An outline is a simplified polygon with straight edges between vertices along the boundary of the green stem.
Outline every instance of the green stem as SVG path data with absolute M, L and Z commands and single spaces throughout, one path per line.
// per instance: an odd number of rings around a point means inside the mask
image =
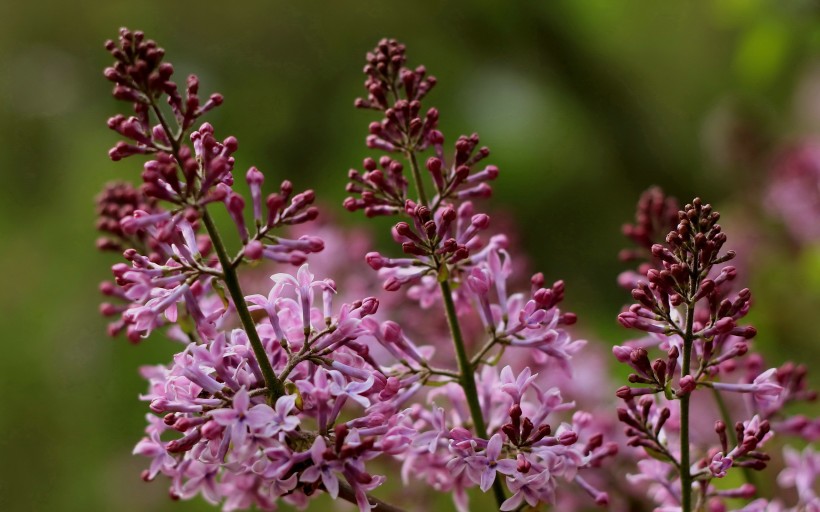
M 440 282 L 440 287 L 445 306 L 446 315 L 450 329 L 457 358 L 460 380 L 471 414 L 477 436 L 483 439 L 487 439 L 487 432 L 481 407 L 478 398 L 473 369 L 467 354 L 452 295 L 452 291 L 448 279 Z M 506 499 L 500 479 L 496 478 L 493 487 L 494 494 L 499 507 Z
M 412 173 L 419 199 L 422 205 L 428 206 L 428 202 L 423 184 L 419 166 L 418 164 L 416 155 L 414 151 L 407 151 L 406 157 L 409 159 Z
M 461 384 L 464 390 L 478 436 L 486 439 L 487 432 L 479 400 L 473 372 L 465 347 L 453 299 L 449 281 L 445 280 L 440 282 L 440 286 L 448 322 L 450 328 L 457 359 Z
M 690 392 L 680 398 L 680 420 L 681 424 L 680 447 L 681 454 L 680 459 L 680 465 L 682 501 L 682 512 L 692 512 L 692 480 L 690 456 L 689 423 Z M 691 355 L 694 339 L 693 331 L 697 292 L 698 288 L 699 268 L 698 253 L 694 252 L 691 268 L 689 289 L 690 295 L 687 302 L 686 329 L 683 338 L 683 359 L 681 377 L 689 376 L 691 372 Z
M 682 492 L 682 512 L 691 512 L 692 508 L 691 502 L 692 496 L 692 477 L 690 469 L 689 422 L 689 403 L 690 393 L 680 398 L 680 416 L 681 420 L 680 437 L 680 469 Z M 687 320 L 686 331 L 683 341 L 683 361 L 681 378 L 690 374 L 691 354 L 693 340 L 694 304 L 690 303 L 687 308 Z
M 272 405 L 280 397 L 286 394 L 283 384 L 276 376 L 261 340 L 256 330 L 254 322 L 249 311 L 239 284 L 235 268 L 231 265 L 231 259 L 226 250 L 218 230 L 206 208 L 202 207 L 202 218 L 210 237 L 222 268 L 223 276 L 223 281 L 227 287 L 236 309 L 241 322 L 247 334 L 255 356 L 263 375 L 268 392 L 268 402 Z
M 467 354 L 454 303 L 452 297 L 452 292 L 449 279 L 439 280 L 441 293 L 445 306 L 445 310 L 452 337 L 458 364 L 458 377 L 468 404 L 477 436 L 483 439 L 488 439 L 486 427 L 476 388 L 474 369 Z M 414 151 L 408 149 L 405 154 L 410 163 L 414 184 L 422 204 L 427 205 L 427 199 L 417 159 Z M 500 478 L 496 478 L 493 485 L 494 494 L 499 508 L 506 499 L 504 489 Z M 443 261 L 442 266 L 447 264 Z
M 486 342 L 472 358 L 470 363 L 475 370 L 481 362 L 483 357 L 492 349 L 499 340 L 493 333 L 492 338 Z

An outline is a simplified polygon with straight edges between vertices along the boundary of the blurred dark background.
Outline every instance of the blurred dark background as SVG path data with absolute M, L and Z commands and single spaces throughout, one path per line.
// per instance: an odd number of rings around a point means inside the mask
M 144 485 L 138 478 L 144 462 L 129 455 L 143 428 L 146 408 L 136 397 L 145 388 L 136 367 L 166 361 L 174 347 L 158 340 L 136 347 L 105 337 L 105 320 L 97 314 L 98 282 L 108 277 L 112 256 L 94 251 L 94 196 L 107 180 L 139 178 L 140 162 L 111 163 L 105 153 L 117 139 L 105 126 L 106 117 L 120 111 L 101 72 L 110 60 L 101 45 L 123 25 L 143 30 L 165 48 L 179 75 L 200 74 L 203 93 L 223 92 L 226 104 L 208 117 L 222 136 L 233 134 L 239 138 L 238 169 L 256 165 L 275 181 L 288 177 L 298 189 L 314 187 L 328 214 L 347 224 L 362 223 L 362 215 L 347 215 L 340 206 L 347 169 L 370 153 L 362 144 L 372 115 L 353 109 L 353 99 L 362 94 L 364 53 L 385 35 L 407 43 L 411 64 L 424 63 L 440 82 L 428 102 L 440 107 L 443 131 L 451 143 L 460 133 L 478 132 L 502 171 L 491 208 L 506 212 L 520 224 L 520 239 L 535 268 L 567 282 L 569 309 L 578 312 L 585 335 L 608 345 L 630 337 L 613 319 L 629 296 L 616 286 L 622 222 L 631 220 L 639 193 L 654 183 L 685 201 L 699 194 L 723 212 L 731 246 L 743 252 L 744 276 L 757 296 L 753 321 L 760 331 L 760 345 L 774 365 L 791 356 L 812 364 L 820 361 L 814 323 L 820 302 L 820 245 L 793 239 L 765 205 L 768 177 L 776 155 L 794 141 L 811 139 L 820 127 L 820 5 L 815 1 L 723 0 L 696 2 L 583 1 L 361 2 L 184 2 L 100 2 L 10 2 L 0 16 L 0 264 L 4 270 L 0 315 L 3 350 L 0 359 L 0 511 L 206 510 L 204 501 L 176 504 L 167 499 L 165 482 Z

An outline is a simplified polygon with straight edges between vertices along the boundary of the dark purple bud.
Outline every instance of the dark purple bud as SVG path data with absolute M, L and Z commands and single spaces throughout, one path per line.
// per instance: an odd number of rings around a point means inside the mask
M 558 439 L 559 443 L 565 446 L 569 446 L 575 444 L 578 439 L 578 434 L 573 431 L 567 431 L 560 434 Z

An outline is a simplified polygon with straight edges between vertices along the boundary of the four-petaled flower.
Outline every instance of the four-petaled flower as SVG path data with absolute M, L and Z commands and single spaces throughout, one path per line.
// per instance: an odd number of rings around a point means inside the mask
M 517 461 L 513 459 L 501 458 L 503 446 L 503 440 L 501 434 L 494 434 L 490 439 L 483 453 L 469 457 L 468 460 L 470 467 L 480 473 L 479 479 L 481 491 L 486 491 L 492 486 L 498 472 L 508 476 L 516 473 Z
M 229 431 L 233 443 L 240 445 L 244 443 L 250 429 L 263 429 L 271 425 L 276 416 L 272 408 L 265 404 L 260 404 L 250 407 L 250 396 L 243 386 L 233 397 L 231 408 L 216 409 L 210 412 L 211 419 L 224 427 Z
M 328 451 L 326 443 L 322 436 L 318 436 L 309 451 L 313 465 L 304 471 L 301 476 L 301 480 L 305 482 L 312 483 L 321 478 L 322 483 L 330 496 L 335 499 L 338 495 L 339 491 L 339 480 L 335 473 L 342 469 L 342 464 L 337 458 L 330 459 L 325 457 Z

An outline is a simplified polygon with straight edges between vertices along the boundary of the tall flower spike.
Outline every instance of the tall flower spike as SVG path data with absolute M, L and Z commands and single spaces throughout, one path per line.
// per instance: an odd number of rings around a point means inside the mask
M 527 368 L 516 381 L 507 367 L 502 373 L 503 384 L 493 387 L 487 383 L 500 381 L 493 369 L 509 346 L 518 349 L 529 364 L 553 364 L 570 374 L 571 358 L 586 342 L 572 339 L 563 327 L 575 322 L 575 316 L 556 309 L 563 296 L 563 282 L 546 289 L 542 277 L 528 297 L 507 292 L 512 266 L 505 234 L 483 238 L 491 225 L 490 216 L 475 210 L 472 200 L 491 196 L 490 182 L 499 175 L 498 167 L 483 164 L 490 150 L 480 145 L 478 134 L 458 137 L 452 155 L 445 155 L 443 134 L 438 130 L 439 110 L 421 106 L 435 81 L 423 67 L 407 68 L 405 47 L 394 40 L 382 40 L 368 56 L 365 69 L 367 97 L 356 100 L 356 107 L 378 110 L 383 119 L 370 123 L 366 146 L 389 154 L 363 160 L 363 171 L 350 170 L 344 207 L 351 211 L 364 210 L 365 216 L 394 215 L 404 217 L 393 226 L 392 234 L 405 256 L 391 257 L 375 252 L 367 253 L 366 263 L 379 273 L 386 291 L 408 290 L 408 295 L 425 307 L 443 303 L 453 345 L 450 360 L 456 360 L 458 370 L 434 369 L 422 349 L 412 344 L 395 324 L 385 324 L 383 329 L 370 328 L 375 338 L 410 371 L 423 374 L 428 371 L 453 377 L 454 382 L 428 395 L 431 402 L 442 396 L 452 404 L 453 414 L 445 416 L 442 409 L 412 410 L 413 427 L 420 430 L 413 453 L 405 461 L 403 473 L 425 479 L 452 493 L 460 510 L 466 510 L 466 489 L 474 485 L 487 492 L 492 487 L 498 507 L 516 507 L 521 503 L 555 502 L 556 477 L 574 481 L 577 470 L 592 467 L 614 452 L 587 459 L 574 447 L 580 436 L 570 427 L 560 426 L 554 436 L 545 421 L 549 413 L 562 410 L 559 390 L 535 391 L 530 399 L 522 399 L 531 382 Z M 467 347 L 479 347 L 480 340 L 467 340 L 461 326 L 462 319 L 474 315 L 479 319 L 486 342 L 469 355 Z M 586 494 L 594 487 L 581 478 L 578 483 Z M 603 504 L 605 494 L 595 490 L 595 500 Z M 426 184 L 433 184 L 434 194 L 428 197 Z M 505 486 L 516 495 L 507 499 Z M 527 409 L 527 417 L 521 420 L 522 408 Z
M 402 451 L 381 438 L 394 439 L 402 433 L 383 426 L 400 424 L 402 374 L 386 376 L 361 338 L 369 332 L 363 324 L 379 307 L 372 296 L 333 307 L 334 280 L 315 280 L 305 264 L 294 276 L 279 272 L 268 295 L 243 296 L 236 271 L 243 263 L 261 258 L 302 265 L 309 254 L 323 250 L 324 241 L 310 234 L 287 239 L 277 230 L 316 219 L 313 191 L 295 193 L 289 180 L 263 202 L 263 174 L 254 167 L 247 172 L 252 218 L 246 217 L 246 199 L 233 188 L 237 140 L 231 136 L 217 140 L 213 126 L 196 120 L 223 101 L 219 94 L 201 102 L 197 77 L 188 77 L 183 94 L 171 80 L 174 68 L 163 60 L 165 52 L 141 33 L 122 29 L 118 41 L 105 44 L 117 62 L 104 75 L 115 83 L 114 96 L 132 103 L 134 116 L 114 115 L 108 125 L 128 142 L 119 142 L 109 154 L 114 161 L 136 154 L 151 155 L 141 174 L 143 185 L 138 189 L 126 184 L 111 185 L 99 198 L 98 228 L 108 236 L 98 243 L 101 249 L 123 251 L 127 262 L 113 266 L 115 282 L 101 285 L 103 294 L 123 301 L 125 305 L 103 304 L 102 313 L 122 317 L 109 328 L 112 334 L 124 330 L 133 342 L 160 328 L 185 345 L 169 365 L 142 369 L 150 387 L 143 397 L 152 412 L 145 436 L 134 452 L 153 459 L 145 480 L 164 474 L 170 478 L 172 497 L 186 499 L 199 495 L 228 509 L 246 508 L 275 509 L 279 500 L 302 505 L 319 490 L 358 504 L 360 510 L 399 510 L 366 494 L 383 482 L 383 478 L 369 473 L 364 462 L 383 453 L 398 454 Z M 238 232 L 243 247 L 230 255 L 207 207 L 216 203 L 224 204 Z M 173 115 L 167 117 L 158 104 L 165 99 Z M 251 310 L 262 310 L 269 322 L 254 317 Z
M 616 394 L 627 404 L 618 412 L 632 446 L 642 447 L 650 455 L 669 465 L 668 472 L 676 475 L 659 496 L 658 506 L 681 504 L 684 511 L 692 511 L 693 504 L 711 499 L 717 504 L 725 497 L 754 497 L 753 485 L 735 493 L 712 493 L 709 482 L 739 468 L 744 471 L 764 469 L 768 458 L 759 448 L 770 437 L 771 423 L 759 414 L 744 422 L 734 422 L 731 415 L 740 410 L 727 404 L 748 397 L 753 411 L 782 411 L 785 389 L 776 377 L 776 369 L 755 372 L 751 375 L 738 375 L 739 360 L 749 352 L 749 341 L 757 332 L 753 327 L 740 324 L 751 308 L 751 292 L 747 289 L 736 290 L 734 283 L 738 272 L 727 264 L 736 254 L 724 248 L 727 238 L 718 222 L 720 215 L 698 198 L 678 212 L 676 224 L 661 243 L 655 242 L 674 202 L 654 189 L 642 196 L 638 209 L 638 225 L 625 228 L 625 234 L 649 251 L 649 260 L 635 273 L 618 281 L 633 285 L 632 296 L 636 303 L 617 318 L 622 326 L 647 332 L 649 337 L 614 348 L 613 353 L 619 361 L 630 365 L 634 371 L 629 377 L 630 386 L 621 387 Z M 690 414 L 690 401 L 698 399 L 704 389 L 710 389 L 722 416 L 714 426 L 720 445 L 715 447 L 691 436 L 694 419 Z M 648 351 L 657 346 L 665 351 L 653 361 Z M 667 422 L 674 415 L 678 421 Z M 679 407 L 669 403 L 678 400 Z

